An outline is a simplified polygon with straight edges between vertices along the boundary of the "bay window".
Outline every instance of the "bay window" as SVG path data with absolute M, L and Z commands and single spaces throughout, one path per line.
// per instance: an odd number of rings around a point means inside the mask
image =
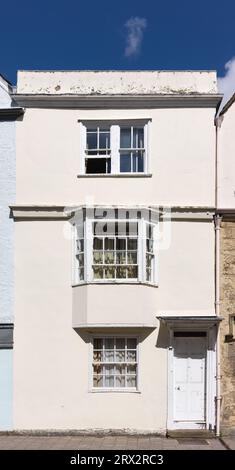
M 143 217 L 135 220 L 114 218 L 109 220 L 86 217 L 83 224 L 78 225 L 74 224 L 74 274 L 73 284 L 84 282 L 114 282 L 128 282 L 129 283 L 140 282 L 156 284 L 157 280 L 156 269 L 157 265 L 156 254 L 156 244 L 157 224 L 146 220 Z

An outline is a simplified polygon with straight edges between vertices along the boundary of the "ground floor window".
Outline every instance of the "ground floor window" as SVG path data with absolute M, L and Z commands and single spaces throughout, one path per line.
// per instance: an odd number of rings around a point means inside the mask
M 121 388 L 126 389 L 137 389 L 137 338 L 129 337 L 108 337 L 102 338 L 98 337 L 93 339 L 93 388 L 119 389 Z

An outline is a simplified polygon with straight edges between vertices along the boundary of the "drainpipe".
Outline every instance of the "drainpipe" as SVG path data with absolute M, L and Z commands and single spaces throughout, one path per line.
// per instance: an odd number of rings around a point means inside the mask
M 218 318 L 220 315 L 220 239 L 221 219 L 221 215 L 215 215 L 215 313 Z M 216 358 L 216 436 L 220 436 L 220 421 L 221 399 L 221 382 L 220 359 L 220 324 L 218 321 L 217 328 L 217 335 Z
M 220 214 L 216 214 L 214 218 L 215 226 L 215 313 L 218 318 L 220 315 L 220 240 L 221 218 Z M 216 436 L 220 436 L 220 424 L 221 402 L 221 378 L 220 355 L 220 324 L 218 321 L 217 328 L 217 334 L 216 357 Z M 218 137 L 219 129 L 221 125 L 222 121 L 221 117 L 215 117 L 216 135 L 215 164 L 215 205 L 216 211 L 218 208 L 218 172 L 219 168 L 218 155 Z

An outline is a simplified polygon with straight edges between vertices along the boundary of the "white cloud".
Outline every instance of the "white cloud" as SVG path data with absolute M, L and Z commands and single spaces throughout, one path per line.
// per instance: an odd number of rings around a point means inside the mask
M 225 69 L 225 73 L 224 77 L 218 77 L 218 88 L 220 93 L 224 94 L 224 95 L 220 108 L 224 105 L 233 94 L 235 91 L 235 57 L 234 57 L 226 63 L 224 67 Z
M 144 31 L 147 26 L 147 20 L 144 18 L 136 17 L 132 17 L 125 23 L 125 27 L 127 30 L 127 36 L 126 41 L 125 56 L 128 57 L 132 56 L 137 55 L 140 50 Z

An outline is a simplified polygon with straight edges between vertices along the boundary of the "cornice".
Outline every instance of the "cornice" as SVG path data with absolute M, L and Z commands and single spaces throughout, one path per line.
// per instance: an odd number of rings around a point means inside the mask
M 184 107 L 216 107 L 220 102 L 223 96 L 219 94 L 198 94 L 158 94 L 150 95 L 146 94 L 138 95 L 97 95 L 53 94 L 11 94 L 12 98 L 16 101 L 19 106 L 23 106 L 29 108 L 53 108 L 57 109 L 68 108 L 77 109 L 94 108 L 98 109 L 107 108 L 117 109 L 130 108 L 151 108 Z
M 149 205 L 124 205 L 109 205 L 105 204 L 101 205 L 86 206 L 82 204 L 78 205 L 20 205 L 15 204 L 10 206 L 11 216 L 15 221 L 19 220 L 69 220 L 76 212 L 86 207 L 88 209 L 109 209 L 116 208 L 130 210 L 140 210 L 157 212 L 159 215 L 159 220 L 169 221 L 192 220 L 211 221 L 215 212 L 215 209 L 211 207 L 197 207 L 181 206 L 169 207 L 161 205 L 157 206 Z

